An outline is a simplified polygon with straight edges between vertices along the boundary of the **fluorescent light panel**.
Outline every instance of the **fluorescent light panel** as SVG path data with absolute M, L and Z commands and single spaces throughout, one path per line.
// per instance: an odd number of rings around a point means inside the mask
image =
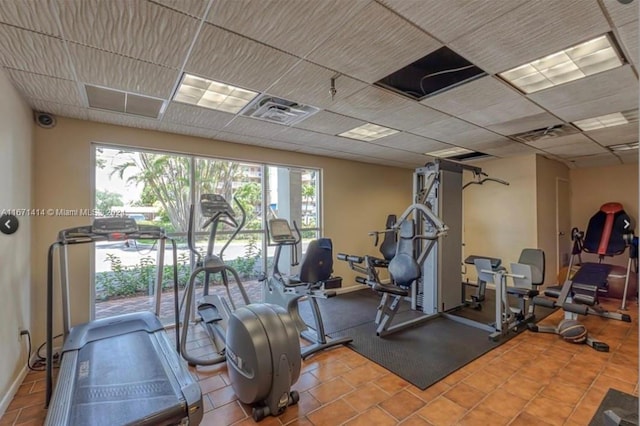
M 638 109 L 634 110 L 631 110 L 615 113 L 605 115 L 573 122 L 573 124 L 583 131 L 587 131 L 627 124 L 638 121 Z
M 442 158 L 446 158 L 464 154 L 471 153 L 475 151 L 459 147 L 450 147 L 452 148 L 447 148 L 440 150 L 424 153 L 427 155 Z
M 609 147 L 610 150 L 616 152 L 621 152 L 626 151 L 637 150 L 638 148 L 639 143 L 637 141 L 633 143 L 622 144 L 610 146 Z
M 231 113 L 238 113 L 259 93 L 227 84 L 203 78 L 185 73 L 181 83 L 174 97 L 175 101 Z
M 552 54 L 499 74 L 503 78 L 526 93 L 531 93 L 605 71 L 622 65 L 623 63 L 607 35 L 604 35 L 591 40 Z
M 337 135 L 340 136 L 365 141 L 371 141 L 379 139 L 399 132 L 400 131 L 369 123 L 363 125 Z

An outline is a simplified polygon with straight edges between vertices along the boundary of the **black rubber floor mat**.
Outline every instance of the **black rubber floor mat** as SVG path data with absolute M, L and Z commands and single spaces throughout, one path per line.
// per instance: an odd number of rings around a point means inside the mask
M 632 395 L 613 389 L 609 389 L 595 414 L 588 426 L 601 426 L 605 425 L 604 416 L 605 411 L 614 409 L 618 413 L 622 413 L 624 410 L 630 413 L 634 413 L 637 415 L 639 406 L 638 403 L 638 398 Z
M 383 338 L 377 337 L 375 324 L 371 322 L 336 333 L 332 337 L 351 336 L 353 340 L 349 347 L 369 359 L 408 381 L 423 390 L 482 355 L 501 344 L 490 340 L 486 331 L 472 327 L 441 317 L 436 317 L 417 327 L 404 330 Z M 405 312 L 397 316 L 397 322 L 401 322 L 410 312 Z

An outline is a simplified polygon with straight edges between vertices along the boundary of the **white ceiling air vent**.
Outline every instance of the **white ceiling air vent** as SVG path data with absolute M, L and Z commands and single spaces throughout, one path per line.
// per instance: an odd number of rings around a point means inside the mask
M 550 126 L 508 136 L 511 138 L 524 143 L 528 143 L 544 139 L 556 138 L 580 132 L 575 127 L 563 124 L 557 124 L 559 125 Z
M 262 94 L 253 101 L 243 110 L 241 114 L 247 116 L 284 125 L 292 125 L 305 119 L 319 111 L 316 107 L 305 105 L 279 98 L 266 94 Z
M 90 109 L 91 108 L 113 111 L 127 114 L 157 119 L 163 109 L 165 102 L 164 100 L 147 96 L 85 84 L 85 88 Z

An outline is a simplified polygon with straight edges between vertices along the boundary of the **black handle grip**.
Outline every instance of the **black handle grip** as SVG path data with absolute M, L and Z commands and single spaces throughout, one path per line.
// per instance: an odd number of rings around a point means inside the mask
M 564 303 L 562 307 L 565 311 L 582 315 L 586 315 L 588 311 L 588 306 L 571 303 Z
M 356 282 L 362 284 L 367 284 L 367 282 L 366 278 L 358 276 L 355 279 Z

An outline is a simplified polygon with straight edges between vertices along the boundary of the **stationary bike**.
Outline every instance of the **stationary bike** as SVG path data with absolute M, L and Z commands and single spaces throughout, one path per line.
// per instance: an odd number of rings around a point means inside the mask
M 270 277 L 262 276 L 265 302 L 278 305 L 286 309 L 293 319 L 301 337 L 312 344 L 301 348 L 301 355 L 304 359 L 319 351 L 335 346 L 351 342 L 353 338 L 347 337 L 332 339 L 325 335 L 324 325 L 319 307 L 316 298 L 328 298 L 336 296 L 336 292 L 323 288 L 331 276 L 333 265 L 331 240 L 327 238 L 322 238 L 311 241 L 300 266 L 300 274 L 296 277 L 284 277 L 278 267 L 282 248 L 286 246 L 292 247 L 292 253 L 296 252 L 295 248 L 301 241 L 301 235 L 295 223 L 297 237 L 293 235 L 290 225 L 286 219 L 271 219 L 267 227 L 272 246 L 276 246 L 273 262 L 273 269 Z M 304 297 L 308 300 L 314 320 L 315 329 L 308 326 L 299 314 L 299 300 Z M 298 265 L 296 258 L 291 266 Z
M 184 317 L 181 344 L 182 356 L 192 365 L 212 365 L 226 360 L 228 373 L 234 391 L 240 401 L 253 406 L 253 420 L 259 421 L 268 415 L 279 415 L 289 406 L 297 403 L 300 395 L 290 387 L 298 380 L 301 367 L 301 358 L 298 334 L 295 323 L 286 310 L 279 306 L 268 304 L 251 304 L 237 273 L 233 268 L 225 264 L 222 257 L 225 250 L 241 230 L 245 222 L 246 214 L 240 203 L 234 199 L 243 217 L 238 223 L 232 208 L 220 194 L 203 194 L 200 201 L 202 215 L 207 218 L 203 228 L 211 226 L 207 251 L 203 258 L 196 249 L 194 234 L 194 205 L 190 210 L 188 237 L 188 245 L 198 260 L 185 289 Z M 197 307 L 199 315 L 216 350 L 212 358 L 204 359 L 190 355 L 186 344 L 197 275 L 205 273 L 203 296 Z M 233 233 L 218 254 L 214 254 L 214 244 L 219 223 L 225 223 L 233 228 Z M 209 279 L 211 274 L 220 274 L 229 300 L 210 292 Z M 239 290 L 245 306 L 236 307 L 229 287 L 228 273 L 232 275 Z

